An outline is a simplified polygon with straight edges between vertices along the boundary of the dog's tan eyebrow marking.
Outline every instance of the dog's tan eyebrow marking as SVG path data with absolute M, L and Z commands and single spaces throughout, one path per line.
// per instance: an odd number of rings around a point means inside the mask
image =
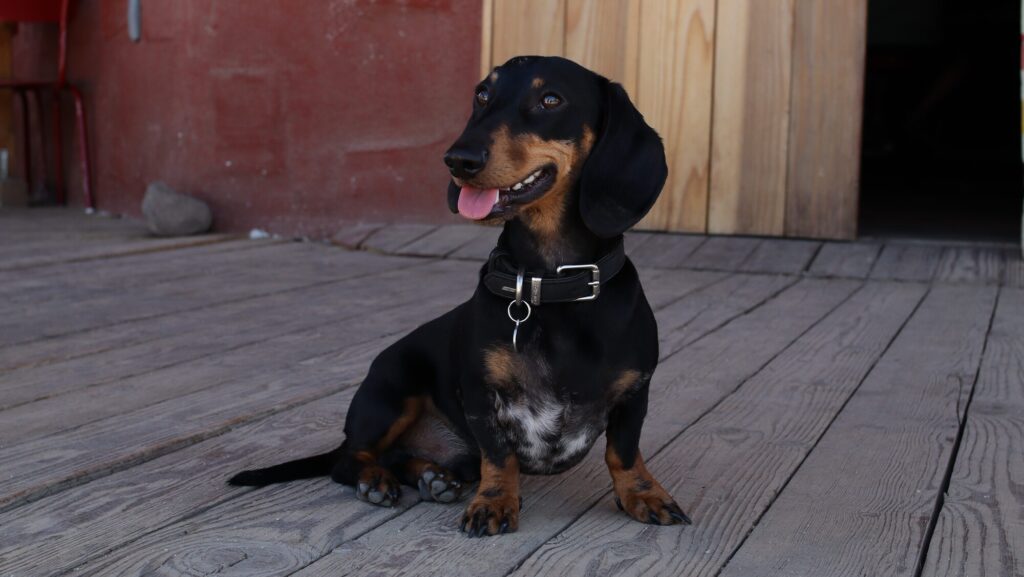
M 496 69 L 489 76 L 489 78 L 491 82 L 495 82 L 499 79 L 499 75 Z
M 532 81 L 531 86 L 534 88 L 539 88 L 543 86 L 544 84 L 544 79 L 540 77 L 535 77 Z

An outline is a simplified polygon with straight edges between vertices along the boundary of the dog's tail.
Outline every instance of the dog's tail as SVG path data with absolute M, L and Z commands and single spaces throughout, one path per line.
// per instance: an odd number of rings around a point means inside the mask
M 291 461 L 266 468 L 243 471 L 233 476 L 227 481 L 229 485 L 242 486 L 263 486 L 271 484 L 323 476 L 330 474 L 332 469 L 342 454 L 344 445 L 326 453 L 324 453 Z

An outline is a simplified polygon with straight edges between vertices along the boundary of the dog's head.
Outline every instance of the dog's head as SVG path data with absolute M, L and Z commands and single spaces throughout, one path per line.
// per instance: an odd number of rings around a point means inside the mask
M 496 69 L 476 87 L 473 97 L 473 112 L 463 133 L 443 157 L 453 177 L 448 190 L 449 209 L 475 221 L 522 219 L 531 229 L 554 231 L 566 210 L 578 210 L 585 226 L 600 238 L 616 237 L 639 221 L 654 204 L 668 174 L 661 138 L 645 122 L 621 86 L 562 57 L 515 57 Z

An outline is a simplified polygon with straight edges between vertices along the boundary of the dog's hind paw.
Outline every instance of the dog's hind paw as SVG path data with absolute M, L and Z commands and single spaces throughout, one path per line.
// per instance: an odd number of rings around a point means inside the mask
M 442 503 L 450 503 L 459 499 L 463 492 L 463 485 L 451 472 L 436 466 L 430 466 L 423 470 L 417 482 L 420 496 L 425 501 L 434 501 Z
M 375 466 L 367 466 L 360 474 L 355 493 L 359 500 L 386 507 L 391 507 L 398 504 L 401 495 L 400 484 L 391 472 L 381 467 Z

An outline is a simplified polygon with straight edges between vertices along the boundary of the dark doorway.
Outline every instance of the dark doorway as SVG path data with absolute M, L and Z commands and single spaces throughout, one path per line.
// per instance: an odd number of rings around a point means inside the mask
M 1020 30 L 1020 0 L 872 0 L 869 5 L 861 179 L 860 230 L 861 236 L 890 236 L 1019 242 L 1022 204 Z

